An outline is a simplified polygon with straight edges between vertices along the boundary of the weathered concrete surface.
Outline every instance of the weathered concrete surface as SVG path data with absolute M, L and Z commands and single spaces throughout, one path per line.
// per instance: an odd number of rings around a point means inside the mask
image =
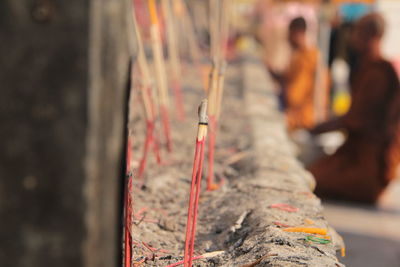
M 287 136 L 283 116 L 278 110 L 272 83 L 261 62 L 249 58 L 229 65 L 226 75 L 226 83 L 215 160 L 215 170 L 218 178 L 224 178 L 224 182 L 220 189 L 206 193 L 203 183 L 200 201 L 195 248 L 196 254 L 219 251 L 224 251 L 220 256 L 204 260 L 195 261 L 193 266 L 292 266 L 333 267 L 342 266 L 336 256 L 336 251 L 341 245 L 341 239 L 329 226 L 323 215 L 320 200 L 312 194 L 314 180 L 295 158 L 294 147 Z M 132 226 L 135 261 L 145 260 L 147 266 L 164 266 L 182 260 L 186 224 L 188 196 L 192 166 L 193 145 L 196 128 L 196 108 L 203 95 L 200 82 L 187 75 L 191 88 L 185 87 L 185 97 L 188 113 L 187 122 L 173 121 L 172 125 L 175 150 L 170 165 L 156 167 L 155 162 L 146 171 L 145 190 L 134 190 L 134 210 L 139 213 L 144 211 L 143 220 L 138 216 Z M 309 234 L 283 232 L 284 224 L 292 226 L 319 227 L 329 229 L 333 244 L 316 244 L 305 240 Z M 299 209 L 295 212 L 289 212 L 269 207 L 277 203 L 284 203 Z M 140 139 L 140 123 L 135 123 L 137 136 L 136 140 L 137 152 L 143 143 Z M 142 245 L 142 241 L 165 252 L 149 254 L 149 249 Z

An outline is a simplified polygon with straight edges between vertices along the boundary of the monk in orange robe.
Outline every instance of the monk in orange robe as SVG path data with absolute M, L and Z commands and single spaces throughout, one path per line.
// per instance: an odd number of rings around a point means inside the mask
M 393 177 L 400 158 L 399 151 L 400 86 L 398 78 L 392 65 L 381 56 L 380 49 L 381 40 L 384 32 L 384 21 L 382 17 L 376 14 L 370 14 L 360 19 L 355 26 L 352 38 L 352 44 L 358 55 L 358 63 L 354 71 L 350 82 L 351 88 L 352 103 L 348 113 L 343 116 L 315 127 L 311 132 L 315 134 L 336 130 L 343 130 L 348 134 L 345 142 L 334 154 L 321 159 L 309 167 L 317 181 L 316 194 L 321 197 L 347 200 L 361 202 L 374 203 Z
M 287 123 L 289 131 L 300 128 L 310 128 L 315 126 L 315 118 L 314 101 L 315 89 L 320 89 L 324 90 L 323 95 L 327 97 L 322 100 L 322 106 L 326 108 L 328 96 L 328 82 L 321 83 L 323 88 L 316 88 L 315 84 L 317 76 L 317 70 L 319 55 L 318 49 L 309 45 L 306 36 L 306 21 L 301 17 L 291 20 L 289 27 L 288 41 L 292 49 L 292 53 L 289 65 L 287 69 L 284 73 L 279 75 L 270 69 L 270 73 L 281 83 L 283 90 L 283 96 Z M 321 77 L 327 82 L 327 74 L 325 71 Z

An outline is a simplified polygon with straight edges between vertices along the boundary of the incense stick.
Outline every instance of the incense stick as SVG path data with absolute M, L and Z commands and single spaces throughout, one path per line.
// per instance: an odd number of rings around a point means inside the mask
M 162 6 L 165 20 L 167 28 L 168 56 L 168 61 L 171 72 L 171 80 L 170 78 L 172 88 L 175 95 L 175 99 L 177 110 L 178 117 L 181 121 L 185 119 L 185 114 L 183 102 L 183 98 L 181 90 L 181 67 L 178 50 L 179 50 L 176 33 L 176 22 L 172 12 L 171 4 L 170 0 L 162 0 Z
M 216 112 L 215 110 L 216 120 L 218 121 L 220 117 L 221 111 L 222 101 L 224 88 L 225 78 L 226 66 L 227 66 L 225 62 L 222 62 L 222 63 L 219 70 L 218 77 L 217 93 L 216 98 L 217 96 L 216 103 Z
M 185 41 L 186 40 L 189 48 L 189 52 L 191 60 L 198 72 L 203 82 L 203 88 L 206 92 L 208 88 L 208 70 L 202 66 L 201 59 L 201 53 L 196 37 L 194 26 L 190 17 L 188 9 L 186 2 L 179 0 L 173 0 L 175 14 L 180 21 L 180 23 L 183 29 L 182 33 Z
M 155 108 L 152 96 L 152 92 L 153 83 L 150 74 L 150 72 L 144 49 L 143 43 L 140 30 L 138 25 L 134 11 L 132 13 L 132 19 L 136 35 L 137 42 L 138 46 L 138 63 L 142 78 L 140 86 L 141 90 L 141 94 L 142 100 L 144 107 L 146 119 L 146 138 L 142 158 L 139 165 L 138 178 L 142 178 L 145 168 L 147 160 L 148 151 L 151 145 L 153 145 L 153 150 L 158 164 L 161 164 L 161 160 L 157 138 L 155 136 L 155 118 L 156 120 Z
M 161 40 L 161 35 L 159 27 L 159 23 L 155 0 L 148 0 L 148 5 L 150 16 L 151 22 L 151 26 L 150 31 L 152 42 L 152 48 L 155 66 L 157 87 L 159 98 L 161 117 L 166 141 L 167 151 L 172 153 L 172 143 L 170 130 L 169 109 L 169 97 L 167 84 L 166 71 L 164 57 Z
M 126 188 L 125 192 L 124 205 L 125 208 L 124 211 L 124 260 L 125 266 L 131 266 L 132 256 L 132 235 L 131 228 L 133 211 L 132 198 L 132 178 L 131 165 L 130 165 L 132 157 L 131 144 L 131 139 L 128 132 L 127 146 L 126 167 L 126 172 L 127 178 L 125 188 Z
M 199 108 L 199 119 L 197 135 L 196 142 L 196 147 L 194 161 L 193 166 L 191 187 L 189 199 L 188 212 L 187 222 L 186 229 L 185 248 L 184 255 L 184 266 L 187 267 L 192 266 L 196 228 L 198 209 L 199 200 L 201 185 L 202 172 L 202 168 L 204 156 L 204 150 L 205 142 L 207 134 L 207 100 L 203 100 Z
M 198 45 L 196 41 L 196 39 L 194 27 L 191 19 L 189 16 L 189 14 L 186 2 L 185 2 L 181 0 L 173 0 L 174 7 L 175 13 L 181 20 L 181 23 L 184 29 L 184 33 L 188 43 L 190 55 L 192 59 L 192 60 L 196 65 L 200 63 L 200 50 Z
M 210 46 L 211 50 L 211 56 L 213 64 L 210 81 L 210 88 L 208 94 L 209 107 L 208 112 L 210 123 L 210 134 L 208 150 L 208 167 L 207 190 L 213 190 L 219 188 L 214 182 L 214 155 L 215 145 L 218 127 L 218 121 L 220 117 L 225 77 L 225 71 L 226 65 L 225 60 L 226 46 L 228 35 L 228 15 L 230 11 L 230 0 L 223 0 L 222 5 L 221 5 L 220 1 L 216 1 L 210 0 L 210 30 L 211 42 Z

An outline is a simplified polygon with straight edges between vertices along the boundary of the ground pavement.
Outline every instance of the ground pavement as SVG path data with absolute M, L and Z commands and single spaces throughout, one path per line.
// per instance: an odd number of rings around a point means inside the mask
M 397 178 L 389 187 L 380 200 L 377 207 L 355 205 L 351 205 L 347 203 L 327 202 L 323 204 L 325 213 L 327 219 L 343 237 L 345 241 L 347 249 L 347 256 L 340 261 L 349 267 L 400 267 L 400 178 Z

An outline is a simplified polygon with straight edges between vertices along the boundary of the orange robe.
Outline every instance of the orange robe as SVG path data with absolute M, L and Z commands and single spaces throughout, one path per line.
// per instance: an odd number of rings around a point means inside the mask
M 310 128 L 315 125 L 314 102 L 314 98 L 316 75 L 317 66 L 318 62 L 319 52 L 316 48 L 307 48 L 303 49 L 295 50 L 292 56 L 287 74 L 287 80 L 285 85 L 284 92 L 286 103 L 286 117 L 289 130 L 292 130 L 298 128 Z M 323 100 L 324 104 L 322 105 L 326 107 L 328 92 L 328 85 L 326 82 L 321 90 L 325 90 L 326 99 Z M 326 80 L 327 76 L 325 72 L 322 79 Z
M 400 87 L 398 78 L 391 64 L 385 60 L 381 59 L 362 63 L 355 73 L 351 83 L 352 104 L 347 114 L 339 119 L 342 128 L 347 131 L 347 140 L 333 155 L 323 158 L 308 168 L 314 175 L 317 181 L 316 194 L 322 197 L 341 199 L 371 203 L 375 202 L 394 175 L 394 170 L 400 160 L 398 125 L 400 113 Z

